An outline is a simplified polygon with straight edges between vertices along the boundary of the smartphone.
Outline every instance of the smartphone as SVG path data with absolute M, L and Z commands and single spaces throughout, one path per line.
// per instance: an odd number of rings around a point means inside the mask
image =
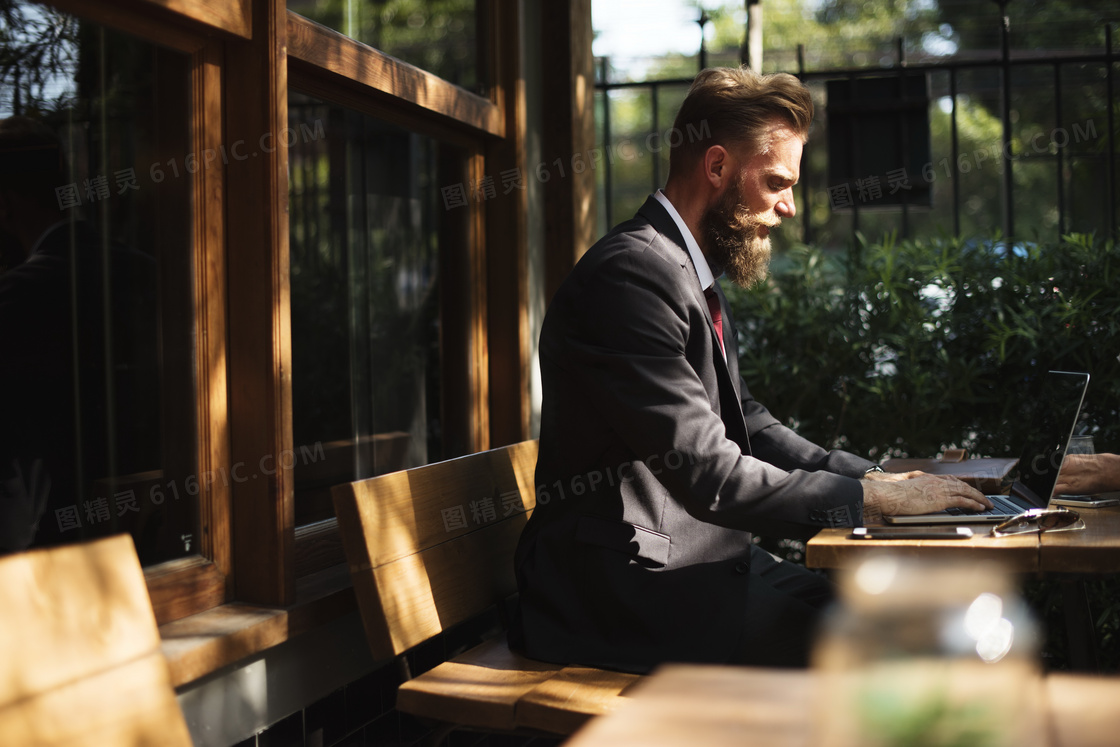
M 1071 507 L 1091 508 L 1100 507 L 1115 506 L 1120 505 L 1120 497 L 1115 494 L 1107 494 L 1103 495 L 1057 495 L 1052 498 L 1050 503 L 1055 505 Z
M 854 539 L 966 539 L 973 536 L 973 530 L 966 526 L 905 526 L 896 525 L 888 526 L 855 527 L 848 537 Z

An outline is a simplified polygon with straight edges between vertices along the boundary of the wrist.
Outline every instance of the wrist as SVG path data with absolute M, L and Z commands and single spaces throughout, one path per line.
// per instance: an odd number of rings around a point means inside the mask
M 864 524 L 873 524 L 882 523 L 883 516 L 881 503 L 878 493 L 878 486 L 869 480 L 865 480 L 860 482 L 863 488 L 863 518 Z

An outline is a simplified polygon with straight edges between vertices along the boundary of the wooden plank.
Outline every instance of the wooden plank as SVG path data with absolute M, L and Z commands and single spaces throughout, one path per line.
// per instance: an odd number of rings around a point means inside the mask
M 754 669 L 712 665 L 700 666 L 670 665 L 660 668 L 633 688 L 626 704 L 604 718 L 592 720 L 566 744 L 572 747 L 651 747 L 687 745 L 709 746 L 756 744 L 771 747 L 805 747 L 811 744 L 813 682 L 807 671 Z
M 888 552 L 901 557 L 927 559 L 931 561 L 951 560 L 990 561 L 1000 563 L 1010 571 L 1031 573 L 1039 571 L 1039 542 L 1037 534 L 1027 534 L 1010 537 L 994 538 L 987 536 L 988 526 L 982 525 L 975 530 L 981 534 L 965 540 L 882 540 L 848 539 L 851 529 L 823 529 L 807 543 L 806 566 L 813 568 L 841 568 L 849 566 L 873 554 Z
M 537 448 L 534 441 L 338 486 L 334 488 L 335 503 L 344 536 L 350 527 L 360 527 L 361 534 L 354 537 L 356 546 L 346 543 L 347 553 L 352 566 L 378 567 L 466 535 L 482 524 L 494 522 L 513 514 L 532 510 L 536 502 L 532 484 Z
M 64 12 L 180 52 L 192 54 L 202 47 L 206 42 L 205 30 L 192 24 L 184 24 L 159 7 L 156 0 L 137 0 L 112 3 L 91 4 L 88 0 L 51 0 L 50 4 Z
M 486 223 L 502 229 L 491 231 L 487 241 L 486 274 L 488 329 L 487 333 L 490 397 L 488 406 L 491 445 L 519 442 L 529 438 L 531 413 L 530 390 L 529 298 L 528 187 L 530 175 L 527 152 L 527 115 L 524 73 L 521 69 L 522 49 L 521 8 L 519 3 L 489 3 L 487 7 L 492 42 L 491 95 L 504 117 L 506 137 L 487 143 L 486 160 L 487 173 L 495 180 L 496 197 L 486 201 Z M 512 173 L 520 174 L 520 187 L 508 188 L 502 175 Z
M 538 444 L 529 442 L 335 487 L 332 492 L 355 591 L 372 651 L 377 658 L 388 658 L 401 653 L 457 623 L 473 617 L 516 591 L 511 559 L 529 510 L 535 506 L 532 478 Z
M 199 556 L 164 563 L 145 570 L 148 591 L 157 621 L 161 625 L 222 604 L 228 597 L 227 577 L 217 565 Z
M 108 745 L 129 745 L 139 747 L 190 747 L 192 742 L 169 679 L 166 662 L 157 650 L 142 658 L 28 698 L 12 707 L 0 706 L 0 744 L 24 747 L 104 747 Z
M 513 730 L 517 725 L 518 702 L 528 693 L 561 670 L 561 666 L 528 659 L 509 650 L 504 638 L 487 642 L 401 685 L 398 691 L 396 706 L 398 710 L 417 716 L 481 729 L 498 730 Z
M 297 579 L 346 562 L 345 553 L 338 527 L 337 519 L 333 518 L 295 528 L 294 556 L 295 572 Z
M 353 583 L 374 658 L 388 658 L 400 654 L 457 624 L 473 618 L 517 591 L 511 559 L 526 518 L 523 513 L 454 539 L 370 570 L 352 570 Z
M 587 167 L 577 174 L 573 165 L 577 155 L 586 164 L 596 146 L 594 126 L 594 64 L 592 55 L 591 0 L 557 0 L 541 4 L 541 55 L 545 63 L 542 67 L 542 164 L 552 175 L 544 185 L 545 222 L 548 227 L 545 237 L 545 303 L 549 302 L 578 259 L 595 241 L 597 229 L 595 170 Z M 561 167 L 565 176 L 558 179 Z
M 246 39 L 251 38 L 252 30 L 251 18 L 252 0 L 137 0 L 141 2 L 158 6 L 212 28 Z
M 460 88 L 432 74 L 396 59 L 333 30 L 293 13 L 287 13 L 288 55 L 323 70 L 334 76 L 356 83 L 367 89 L 369 95 L 392 100 L 417 110 L 432 114 L 491 136 L 504 137 L 504 123 L 499 109 L 494 103 Z
M 1120 507 L 1102 507 L 1077 509 L 1085 523 L 1084 530 L 1060 532 L 1047 532 L 1042 534 L 1040 569 L 1044 572 L 1081 573 L 1114 573 L 1120 570 Z
M 177 687 L 310 631 L 357 609 L 349 575 L 345 568 L 334 568 L 300 579 L 296 605 L 282 609 L 240 604 L 228 604 L 161 626 L 162 650 L 168 662 L 173 687 Z
M 521 697 L 517 705 L 516 722 L 518 727 L 562 734 L 572 734 L 592 718 L 612 712 L 627 702 L 626 691 L 642 679 L 641 675 L 585 667 L 567 666 L 554 676 L 546 680 Z
M 93 542 L 32 551 L 0 559 L 0 607 L 6 611 L 0 619 L 0 661 L 4 661 L 4 677 L 0 678 L 0 745 L 191 744 L 173 694 L 143 576 L 131 538 L 123 534 Z
M 1047 676 L 1045 684 L 1050 724 L 1049 743 L 1053 747 L 1111 747 L 1117 744 L 1120 727 L 1120 677 L 1090 677 L 1056 673 Z
M 255 0 L 253 6 L 253 42 L 229 43 L 226 58 L 226 143 L 243 142 L 246 158 L 230 160 L 227 168 L 228 208 L 231 219 L 227 229 L 229 287 L 239 289 L 229 297 L 229 408 L 231 421 L 239 425 L 231 431 L 231 463 L 278 465 L 233 485 L 232 522 L 236 596 L 244 601 L 281 606 L 294 602 L 294 508 L 292 474 L 283 455 L 292 453 L 290 292 L 287 211 L 287 150 L 282 144 L 287 125 L 286 36 L 286 8 L 283 0 Z
M 211 43 L 198 52 L 192 62 L 193 106 L 192 136 L 195 154 L 200 154 L 193 185 L 194 251 L 194 330 L 197 349 L 195 377 L 198 444 L 197 469 L 200 475 L 229 473 L 230 431 L 226 361 L 226 280 L 224 166 L 218 155 L 222 140 L 222 50 L 219 44 Z M 228 480 L 215 480 L 204 486 L 200 495 L 199 516 L 201 534 L 199 545 L 201 554 L 212 562 L 214 571 L 222 576 L 222 603 L 232 596 L 231 492 Z M 164 612 L 160 620 L 174 619 Z M 194 608 L 187 614 L 192 614 L 205 608 Z

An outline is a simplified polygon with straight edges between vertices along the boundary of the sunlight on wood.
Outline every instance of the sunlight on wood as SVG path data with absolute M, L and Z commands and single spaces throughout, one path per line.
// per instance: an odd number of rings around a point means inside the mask
M 4 662 L 0 685 L 0 745 L 190 745 L 190 740 L 171 685 L 144 579 L 130 536 L 120 535 L 99 541 L 13 555 L 0 560 L 0 607 L 6 611 L 0 621 L 0 661 Z

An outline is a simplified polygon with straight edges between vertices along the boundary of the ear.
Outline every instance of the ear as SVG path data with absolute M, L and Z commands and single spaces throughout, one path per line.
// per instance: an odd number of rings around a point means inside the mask
M 730 176 L 730 153 L 721 145 L 713 145 L 707 149 L 704 155 L 703 166 L 704 177 L 714 189 L 719 190 Z

